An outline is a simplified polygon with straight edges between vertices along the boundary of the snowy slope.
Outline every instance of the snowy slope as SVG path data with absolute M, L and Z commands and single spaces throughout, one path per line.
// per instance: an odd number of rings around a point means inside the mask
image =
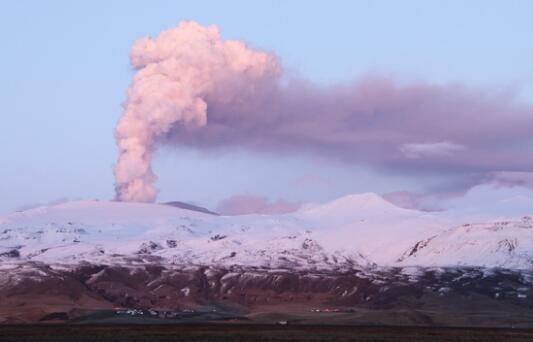
M 380 265 L 389 265 L 395 262 L 399 255 L 411 246 L 414 241 L 428 235 L 434 234 L 451 225 L 453 221 L 444 215 L 400 208 L 395 206 L 378 195 L 373 193 L 346 196 L 329 203 L 305 210 L 296 215 L 314 227 L 319 242 L 330 250 L 338 250 L 342 253 L 354 249 L 366 256 L 372 261 Z
M 468 266 L 473 265 L 487 267 L 495 266 L 514 269 L 533 269 L 533 222 L 529 216 L 516 220 L 479 224 L 464 224 L 445 231 L 418 242 L 399 259 L 404 263 L 415 264 L 440 265 L 447 264 Z
M 533 257 L 533 232 L 530 221 L 518 218 L 508 223 L 487 222 L 483 224 L 474 224 L 465 217 L 456 217 L 451 213 L 430 213 L 396 207 L 374 193 L 347 196 L 323 205 L 307 205 L 296 213 L 280 215 L 217 216 L 165 205 L 98 201 L 77 201 L 14 213 L 0 218 L 0 259 L 4 264 L 31 260 L 54 264 L 75 264 L 83 261 L 108 264 L 150 262 L 185 265 L 250 266 L 258 267 L 333 270 L 377 266 L 475 266 L 531 268 Z

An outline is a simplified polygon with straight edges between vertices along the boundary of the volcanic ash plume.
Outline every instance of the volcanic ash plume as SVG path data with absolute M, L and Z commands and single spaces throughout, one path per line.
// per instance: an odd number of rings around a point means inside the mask
M 241 41 L 221 39 L 215 26 L 204 27 L 194 22 L 185 22 L 173 29 L 163 32 L 156 39 L 144 38 L 137 41 L 131 50 L 131 61 L 136 71 L 129 89 L 123 115 L 114 131 L 121 154 L 115 169 L 117 199 L 127 201 L 154 201 L 157 193 L 154 184 L 156 178 L 150 167 L 154 148 L 161 145 L 169 147 L 185 147 L 203 150 L 220 150 L 243 149 L 261 153 L 288 154 L 310 153 L 370 167 L 382 171 L 410 176 L 416 173 L 449 176 L 449 184 L 439 185 L 451 194 L 489 179 L 512 184 L 531 184 L 522 180 L 533 175 L 533 160 L 530 156 L 533 145 L 533 108 L 529 105 L 517 103 L 511 93 L 469 88 L 460 84 L 436 85 L 420 82 L 406 84 L 387 78 L 367 77 L 345 84 L 326 86 L 314 83 L 304 78 L 281 76 L 281 68 L 276 57 L 262 51 L 249 48 Z
M 120 154 L 114 170 L 116 182 L 116 200 L 150 202 L 154 201 L 158 192 L 154 185 L 156 178 L 150 167 L 155 144 L 174 128 L 192 131 L 207 124 L 207 110 L 211 104 L 232 102 L 243 92 L 253 92 L 254 84 L 260 84 L 276 78 L 280 71 L 276 57 L 251 48 L 244 43 L 236 40 L 222 40 L 216 26 L 204 27 L 194 22 L 182 22 L 177 27 L 163 32 L 156 38 L 145 37 L 134 42 L 130 55 L 131 62 L 136 72 L 129 88 L 123 114 L 115 128 L 115 136 Z

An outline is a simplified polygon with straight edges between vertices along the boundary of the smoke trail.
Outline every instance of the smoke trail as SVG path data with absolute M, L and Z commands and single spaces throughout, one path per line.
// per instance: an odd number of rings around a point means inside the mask
M 192 131 L 206 125 L 208 102 L 230 102 L 242 92 L 254 92 L 250 87 L 256 82 L 274 77 L 280 73 L 279 65 L 274 57 L 266 53 L 247 47 L 243 42 L 234 40 L 221 40 L 217 27 L 213 26 L 204 27 L 194 22 L 182 22 L 175 28 L 163 32 L 156 38 L 142 38 L 135 42 L 130 55 L 131 62 L 136 72 L 128 91 L 124 112 L 115 129 L 115 135 L 120 154 L 114 171 L 116 182 L 116 199 L 126 201 L 138 201 L 147 202 L 154 201 L 157 195 L 157 189 L 153 186 L 156 178 L 151 168 L 152 155 L 157 139 L 170 131 L 173 127 L 180 126 L 186 130 Z
M 158 193 L 154 185 L 156 178 L 150 167 L 154 148 L 162 144 L 173 146 L 188 146 L 201 149 L 240 148 L 263 152 L 286 153 L 309 152 L 354 163 L 363 164 L 385 171 L 410 175 L 423 172 L 448 178 L 451 183 L 438 191 L 456 192 L 482 182 L 494 175 L 504 175 L 507 183 L 533 175 L 533 160 L 530 155 L 533 145 L 533 110 L 530 106 L 517 104 L 511 94 L 477 90 L 458 85 L 433 85 L 421 82 L 403 85 L 386 78 L 367 78 L 349 84 L 323 87 L 302 79 L 291 79 L 281 82 L 281 66 L 274 55 L 245 46 L 242 41 L 222 40 L 215 26 L 204 27 L 194 22 L 184 22 L 175 28 L 163 32 L 156 38 L 143 38 L 134 43 L 131 53 L 131 62 L 136 71 L 128 91 L 124 112 L 114 132 L 120 152 L 115 170 L 117 199 L 127 201 L 153 201 Z

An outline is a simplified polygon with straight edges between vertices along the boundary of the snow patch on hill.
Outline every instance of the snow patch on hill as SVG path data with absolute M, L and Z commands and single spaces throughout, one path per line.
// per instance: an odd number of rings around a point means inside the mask
M 533 257 L 533 230 L 529 219 L 519 219 L 481 223 L 469 222 L 468 217 L 460 217 L 444 212 L 431 213 L 397 207 L 374 193 L 347 196 L 322 205 L 307 205 L 297 212 L 283 215 L 267 215 L 217 216 L 167 205 L 100 201 L 75 201 L 18 212 L 0 218 L 0 258 L 4 263 L 13 262 L 39 261 L 51 264 L 89 262 L 106 264 L 123 263 L 153 263 L 220 266 L 227 267 L 234 265 L 254 267 L 318 270 L 358 269 L 379 266 L 477 266 L 523 268 L 531 268 Z

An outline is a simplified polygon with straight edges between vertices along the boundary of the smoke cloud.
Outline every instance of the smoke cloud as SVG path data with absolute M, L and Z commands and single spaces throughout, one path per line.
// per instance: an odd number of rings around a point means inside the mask
M 151 168 L 152 154 L 157 141 L 178 127 L 192 135 L 208 123 L 207 112 L 210 103 L 236 102 L 241 93 L 254 92 L 254 85 L 279 74 L 280 70 L 276 59 L 267 53 L 247 47 L 243 42 L 235 40 L 221 40 L 217 28 L 213 26 L 204 27 L 194 22 L 183 22 L 177 27 L 163 32 L 156 38 L 143 38 L 136 41 L 131 51 L 130 58 L 136 73 L 128 90 L 124 112 L 115 130 L 115 135 L 120 154 L 115 170 L 117 200 L 150 202 L 155 200 L 157 193 L 154 183 L 156 178 Z
M 364 164 L 386 172 L 417 174 L 422 172 L 465 177 L 464 183 L 474 184 L 496 174 L 514 175 L 533 171 L 533 159 L 530 154 L 533 147 L 533 109 L 529 106 L 518 104 L 511 94 L 472 89 L 456 84 L 442 86 L 423 83 L 403 84 L 387 78 L 370 77 L 352 83 L 333 86 L 320 86 L 303 79 L 288 79 L 283 77 L 280 61 L 272 54 L 249 47 L 243 41 L 223 40 L 215 26 L 204 27 L 194 22 L 183 22 L 175 28 L 162 32 L 157 38 L 143 38 L 135 42 L 130 57 L 135 73 L 128 92 L 123 115 L 114 131 L 120 154 L 115 170 L 117 199 L 128 201 L 153 201 L 158 193 L 154 185 L 156 178 L 150 166 L 154 149 L 161 145 L 190 147 L 200 149 L 245 149 L 270 153 L 295 153 L 308 152 L 353 163 Z

